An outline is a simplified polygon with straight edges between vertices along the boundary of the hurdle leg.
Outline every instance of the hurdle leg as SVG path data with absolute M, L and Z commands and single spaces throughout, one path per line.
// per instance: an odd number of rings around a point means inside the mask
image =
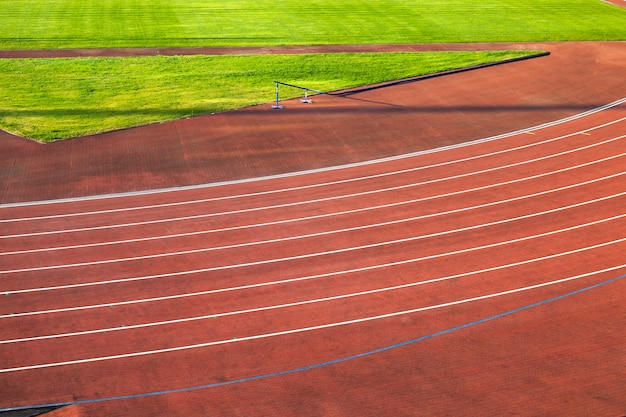
M 309 97 L 308 99 L 308 89 L 305 89 L 305 95 L 304 99 L 301 99 L 300 102 L 303 103 L 307 103 L 309 104 L 313 102 Z
M 275 105 L 272 106 L 272 109 L 283 109 L 283 106 L 279 105 L 279 83 L 275 82 Z

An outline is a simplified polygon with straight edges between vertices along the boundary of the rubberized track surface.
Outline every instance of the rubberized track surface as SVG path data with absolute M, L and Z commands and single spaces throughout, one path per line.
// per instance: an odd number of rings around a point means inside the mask
M 286 103 L 285 112 L 271 112 L 268 105 L 117 132 L 47 145 L 17 139 L 0 132 L 0 202 L 4 203 L 89 195 L 206 183 L 312 169 L 396 155 L 500 134 L 554 120 L 594 108 L 622 98 L 624 86 L 623 70 L 626 59 L 626 42 L 585 43 L 466 45 L 417 45 L 393 46 L 394 50 L 515 48 L 545 50 L 551 53 L 547 57 L 354 95 L 347 98 L 319 97 L 313 106 Z M 389 46 L 374 46 L 357 50 L 390 50 Z M 268 103 L 274 96 L 271 82 L 268 86 Z M 304 52 L 311 48 L 286 48 L 292 52 Z
M 42 178 L 39 188 L 24 178 L 19 192 L 5 186 L 6 202 L 35 200 L 24 196 L 76 197 L 109 188 L 114 191 L 182 185 L 221 174 L 226 180 L 334 165 L 406 153 L 522 129 L 487 140 L 363 164 L 303 174 L 154 193 L 49 203 L 5 204 L 0 210 L 1 219 L 0 407 L 76 402 L 67 412 L 95 415 L 620 415 L 626 412 L 624 309 L 626 230 L 624 164 L 626 149 L 626 107 L 621 80 L 612 70 L 624 67 L 624 43 L 554 45 L 546 58 L 359 94 L 349 101 L 320 97 L 312 107 L 274 112 L 261 107 L 215 116 L 241 127 L 265 111 L 256 143 L 249 127 L 251 146 L 229 162 L 222 149 L 222 164 L 193 172 L 193 162 L 170 155 L 170 163 L 137 160 L 134 170 L 103 176 L 112 180 L 103 186 L 88 175 L 82 185 L 59 173 L 59 187 Z M 548 83 L 532 72 L 567 50 L 592 51 L 595 59 L 575 70 L 596 76 L 565 82 L 551 72 L 552 94 L 542 90 Z M 210 120 L 213 116 L 167 124 L 180 140 L 184 126 Z M 269 131 L 283 133 L 283 153 L 267 143 Z M 68 148 L 95 149 L 96 139 L 69 142 Z M 130 134 L 139 142 L 141 128 L 110 135 Z M 573 115 L 577 116 L 532 129 L 533 125 Z M 130 186 L 127 178 L 150 166 Z M 307 140 L 292 142 L 304 130 Z M 170 172 L 167 181 L 154 171 Z M 613 105 L 585 112 L 615 100 Z M 424 111 L 427 102 L 438 111 Z

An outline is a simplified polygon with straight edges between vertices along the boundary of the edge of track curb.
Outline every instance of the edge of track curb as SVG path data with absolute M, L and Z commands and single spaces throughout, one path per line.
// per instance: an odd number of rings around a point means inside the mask
M 147 195 L 212 188 L 237 184 L 241 184 L 293 177 L 340 170 L 382 163 L 461 148 L 511 137 L 521 133 L 542 129 L 561 124 L 609 109 L 626 103 L 626 96 L 615 101 L 599 107 L 554 121 L 497 135 L 456 144 L 376 159 L 327 167 L 262 176 L 200 184 L 133 191 L 65 198 L 34 201 L 29 201 L 0 204 L 0 209 L 41 205 L 69 203 Z

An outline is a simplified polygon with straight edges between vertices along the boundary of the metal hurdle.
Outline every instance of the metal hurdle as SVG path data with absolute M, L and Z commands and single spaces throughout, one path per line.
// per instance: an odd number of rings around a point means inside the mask
M 309 96 L 308 93 L 309 91 L 314 92 L 318 94 L 329 94 L 326 92 L 306 87 L 299 86 L 292 84 L 286 83 L 279 81 L 274 81 L 275 85 L 275 103 L 272 107 L 272 109 L 283 109 L 285 106 L 280 105 L 279 90 L 279 86 L 282 85 L 303 90 L 304 90 L 304 98 L 300 100 L 301 103 L 305 103 L 309 104 L 314 102 Z

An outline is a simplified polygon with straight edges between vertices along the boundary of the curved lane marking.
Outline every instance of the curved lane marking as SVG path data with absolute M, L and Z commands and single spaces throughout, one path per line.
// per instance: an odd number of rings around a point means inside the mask
M 29 337 L 14 339 L 0 340 L 0 344 L 8 344 L 44 340 L 103 333 L 129 330 L 190 322 L 251 313 L 299 306 L 367 295 L 409 288 L 439 282 L 452 280 L 496 271 L 548 260 L 593 250 L 625 242 L 626 238 L 615 240 L 581 248 L 559 253 L 503 265 L 447 276 L 393 286 L 321 298 L 243 310 L 209 314 L 205 315 L 164 321 L 144 323 L 133 325 L 126 325 L 122 327 L 115 327 L 56 334 Z M 242 288 L 230 288 L 221 290 L 207 291 L 200 294 L 205 295 L 213 293 L 221 293 Z M 346 275 L 355 271 L 345 271 Z M 385 265 L 378 268 L 392 266 Z
M 94 215 L 161 208 L 220 201 L 298 191 L 307 189 L 318 188 L 342 184 L 375 179 L 396 175 L 399 175 L 466 162 L 512 152 L 519 151 L 576 136 L 591 131 L 606 127 L 626 120 L 626 116 L 617 120 L 613 121 L 572 133 L 516 147 L 470 157 L 423 166 L 415 167 L 396 171 L 392 171 L 371 175 L 327 182 L 280 189 L 219 197 L 215 197 L 202 199 L 181 201 L 170 203 L 165 203 L 152 205 L 93 211 L 20 218 L 10 219 L 0 219 L 0 223 L 7 222 L 15 222 L 53 219 L 70 217 Z
M 9 373 L 21 371 L 42 369 L 121 359 L 176 352 L 227 344 L 255 340 L 332 328 L 395 317 L 458 305 L 509 295 L 558 284 L 581 279 L 595 275 L 616 271 L 625 268 L 626 264 L 560 279 L 485 295 L 463 299 L 455 301 L 379 315 L 350 320 L 288 330 L 229 339 L 182 346 L 106 356 L 24 366 L 0 369 L 0 373 Z
M 377 210 L 405 205 L 482 190 L 486 188 L 494 188 L 506 183 L 498 183 L 486 186 L 433 196 L 401 201 L 393 203 L 371 206 L 348 210 L 283 220 L 206 230 L 149 237 L 81 244 L 77 245 L 38 248 L 14 251 L 0 252 L 0 256 L 34 253 L 49 251 L 69 250 L 123 244 L 196 236 L 223 232 L 288 224 L 304 221 Z M 425 215 L 399 219 L 390 222 L 369 224 L 349 229 L 336 229 L 319 233 L 327 234 L 378 226 L 386 224 L 392 224 L 439 216 L 482 208 L 499 205 L 578 187 L 618 177 L 626 174 L 626 171 L 615 174 L 540 192 L 468 207 Z M 301 236 L 292 236 L 287 239 L 294 239 L 301 238 Z M 248 242 L 255 245 L 261 241 Z M 523 178 L 515 181 L 527 180 Z
M 406 341 L 349 356 L 315 364 L 292 369 L 227 381 L 189 387 L 151 392 L 90 399 L 59 403 L 31 405 L 18 407 L 0 408 L 0 412 L 18 411 L 32 408 L 55 407 L 98 403 L 130 399 L 134 399 L 189 392 L 260 380 L 302 372 L 362 358 L 394 349 L 406 346 L 481 324 L 553 302 L 613 283 L 626 277 L 626 275 L 622 275 L 563 294 L 510 310 L 471 322 L 456 326 L 437 332 Z
M 107 194 L 59 199 L 0 204 L 0 209 L 6 208 L 53 204 L 74 203 L 78 202 L 160 194 L 210 188 L 288 178 L 341 170 L 378 164 L 452 150 L 476 145 L 502 139 L 533 131 L 544 129 L 587 117 L 618 106 L 626 102 L 626 97 L 607 104 L 578 114 L 536 126 L 485 138 L 475 140 L 442 147 L 371 160 L 335 166 L 287 173 L 235 180 L 186 186 L 175 187 L 129 192 Z M 583 132 L 596 128 L 592 128 L 580 131 Z
M 212 268 L 211 270 L 220 270 L 289 261 L 329 255 L 403 243 L 472 230 L 503 224 L 571 209 L 623 196 L 626 192 L 622 192 L 608 197 L 604 197 L 553 209 L 486 223 L 422 235 L 414 236 L 369 244 L 311 253 L 244 263 L 224 265 Z M 70 264 L 66 264 L 0 271 L 0 274 L 6 274 L 64 269 L 86 266 L 101 265 L 167 257 L 209 252 L 253 246 L 271 243 L 278 243 L 296 239 L 329 234 L 333 232 L 321 232 L 317 234 L 304 235 L 293 238 L 283 238 L 247 243 L 163 253 L 125 258 L 111 259 Z M 346 231 L 371 228 L 369 226 L 346 229 Z
M 37 365 L 17 368 L 4 369 L 0 370 L 3 373 L 23 370 L 83 363 L 122 358 L 122 357 L 139 356 L 213 345 L 237 342 L 247 340 L 252 340 L 304 331 L 308 331 L 366 321 L 433 309 L 471 302 L 519 292 L 564 282 L 619 269 L 625 267 L 626 265 L 621 265 L 615 267 L 554 281 L 544 283 L 457 301 L 400 312 L 354 320 L 268 334 L 252 336 L 243 338 L 174 348 L 105 357 L 84 359 L 76 361 Z M 59 405 L 109 401 L 125 398 L 133 398 L 157 395 L 162 395 L 166 393 L 181 392 L 261 379 L 302 371 L 346 361 L 381 352 L 427 339 L 486 322 L 567 297 L 614 282 L 625 277 L 625 274 L 581 289 L 554 297 L 535 303 L 469 323 L 398 344 L 388 346 L 371 351 L 331 361 L 295 369 L 219 383 L 173 390 L 131 395 L 127 396 L 112 397 L 63 403 Z M 0 409 L 0 411 L 15 410 L 15 408 Z M 16 409 L 23 409 L 23 406 Z
M 619 173 L 583 182 L 527 195 L 500 201 L 448 211 L 426 215 L 422 218 L 434 217 L 438 215 L 444 215 L 479 208 L 487 207 L 490 205 L 495 205 L 501 203 L 506 203 L 522 199 L 534 197 L 594 183 L 605 180 L 614 178 L 626 174 L 626 172 Z M 147 279 L 159 278 L 164 276 L 185 275 L 187 271 L 181 271 L 168 274 L 142 277 L 135 277 L 112 280 L 89 282 L 48 287 L 21 289 L 23 290 L 0 291 L 6 294 L 13 294 L 40 291 L 75 288 L 89 286 L 112 284 Z M 394 203 L 390 205 L 411 203 L 440 197 L 438 196 L 421 199 L 410 200 L 406 202 Z M 189 271 L 188 273 L 206 272 L 203 270 L 197 271 Z M 262 223 L 258 226 L 272 225 L 273 223 L 266 224 Z M 324 217 L 324 214 L 319 216 L 312 216 L 312 218 Z M 234 229 L 244 228 L 249 226 L 241 226 Z M 376 206 L 379 207 L 387 207 L 391 205 Z M 477 189 L 469 189 L 468 191 L 473 191 Z M 367 210 L 367 208 L 355 211 Z M 229 228 L 221 230 L 231 230 Z M 351 213 L 351 211 L 344 213 Z M 483 187 L 477 188 L 482 189 Z
M 132 277 L 114 280 L 100 281 L 49 287 L 30 288 L 17 290 L 0 291 L 6 295 L 62 289 L 67 289 L 80 287 L 110 284 L 141 280 L 143 277 Z M 415 217 L 414 219 L 423 219 L 461 212 L 479 208 L 488 207 L 492 205 L 515 201 L 522 199 L 548 194 L 572 187 L 571 185 L 554 189 L 500 201 L 501 202 L 490 203 L 442 212 L 434 213 L 427 215 Z M 546 211 L 533 213 L 519 217 L 500 220 L 499 222 L 514 221 L 521 218 L 535 216 L 556 211 L 563 210 L 582 205 L 591 204 L 601 201 L 622 196 L 625 193 L 619 193 L 583 202 L 580 202 L 573 205 L 564 206 Z M 622 175 L 626 173 L 620 173 L 586 182 L 580 184 L 594 183 L 600 180 L 611 179 Z M 154 276 L 148 276 L 144 279 L 149 279 L 154 277 L 171 276 L 185 274 L 185 270 L 177 273 L 166 274 Z M 451 229 L 440 233 L 454 233 L 456 229 Z M 495 222 L 483 224 L 482 226 L 490 226 Z M 202 269 L 201 272 L 207 272 L 212 269 Z M 466 229 L 457 229 L 456 230 L 461 231 Z M 422 235 L 428 237 L 433 235 Z M 480 226 L 479 224 L 472 227 Z
M 72 233 L 101 230 L 172 222 L 177 221 L 184 221 L 218 216 L 223 215 L 239 214 L 264 210 L 268 209 L 285 208 L 300 205 L 330 201 L 345 198 L 359 197 L 366 195 L 392 191 L 397 188 L 392 189 L 383 189 L 367 192 L 326 198 L 272 206 L 249 209 L 245 209 L 226 212 L 206 214 L 139 222 L 104 226 L 97 226 L 84 228 L 39 232 L 0 236 L 0 239 L 18 238 L 68 233 Z M 618 154 L 581 164 L 576 165 L 544 173 L 469 189 L 411 200 L 407 200 L 406 203 L 410 203 L 430 200 L 458 195 L 536 179 L 598 164 L 626 156 L 626 152 Z M 407 184 L 404 188 L 408 188 L 416 186 L 427 185 L 427 182 Z M 374 210 L 379 207 L 388 207 L 390 206 L 404 204 L 405 202 L 400 202 L 388 205 L 378 206 L 372 206 Z M 356 211 L 366 211 L 369 207 L 353 210 Z M 337 213 L 341 214 L 350 213 L 353 211 L 346 211 Z M 316 216 L 302 218 L 304 219 L 317 218 Z M 288 222 L 293 220 L 285 220 L 279 222 Z M 230 230 L 230 228 L 215 230 Z M 242 227 L 251 227 L 255 225 L 251 225 Z M 445 178 L 438 181 L 447 180 Z M 292 221 L 298 221 L 297 218 Z M 264 222 L 259 225 L 265 225 Z M 274 223 L 269 222 L 270 225 Z
M 449 256 L 467 253 L 512 244 L 580 229 L 591 226 L 625 218 L 626 214 L 616 216 L 557 230 L 500 242 L 448 252 L 431 255 L 405 260 L 397 261 L 384 264 L 358 268 L 356 270 L 361 271 L 379 269 L 383 267 L 399 265 L 434 259 Z M 36 311 L 16 313 L 0 315 L 0 319 L 14 318 L 26 316 L 48 314 L 83 310 L 141 303 L 183 298 L 183 294 L 172 295 L 152 298 L 109 303 Z M 337 275 L 341 275 L 355 270 L 346 270 L 317 275 L 312 277 L 317 277 Z M 280 283 L 302 281 L 306 279 L 312 279 L 309 277 L 300 277 L 278 282 Z M 205 272 L 221 269 L 226 269 L 230 267 L 218 267 L 214 268 L 207 268 Z M 207 291 L 200 293 L 191 293 L 185 296 L 203 295 Z M 257 287 L 270 285 L 267 282 L 262 285 L 254 285 L 251 287 Z M 227 290 L 210 290 L 210 292 L 224 292 Z
M 0 271 L 0 274 L 44 270 L 69 268 L 82 266 L 106 264 L 147 259 L 152 259 L 161 257 L 174 256 L 184 254 L 197 253 L 215 250 L 217 248 L 201 248 L 187 251 L 167 252 L 150 255 L 122 258 L 110 259 L 98 261 L 85 262 L 70 264 L 53 265 L 41 267 L 22 269 Z M 619 137 L 611 139 L 610 141 L 618 140 L 625 137 L 626 135 L 623 135 Z M 399 187 L 392 187 L 392 189 L 397 189 L 406 188 L 406 186 Z M 541 159 L 554 157 L 554 155 L 540 158 Z M 249 243 L 247 244 L 242 244 L 242 246 L 251 245 L 255 243 Z M 570 153 L 572 151 L 568 151 L 563 153 L 564 154 Z M 615 154 L 611 158 L 617 157 Z M 618 156 L 624 155 L 623 153 Z M 589 146 L 595 146 L 595 144 Z
M 578 132 L 522 146 L 472 157 L 425 166 L 416 167 L 397 171 L 386 172 L 379 174 L 323 183 L 276 190 L 251 193 L 231 196 L 219 197 L 197 200 L 139 207 L 87 212 L 71 213 L 26 218 L 8 219 L 0 219 L 0 223 L 7 222 L 15 222 L 37 220 L 43 220 L 77 216 L 103 214 L 134 210 L 159 208 L 189 204 L 212 202 L 240 198 L 251 197 L 316 188 L 358 181 L 375 179 L 393 175 L 398 175 L 474 160 L 519 150 L 579 135 L 583 132 L 597 129 L 593 128 Z M 461 175 L 444 178 L 442 180 L 454 179 L 483 173 L 538 161 L 546 158 L 540 158 L 535 160 L 523 161 L 519 163 L 511 164 L 480 171 L 471 172 Z M 564 152 L 563 154 L 572 153 L 624 138 L 621 136 Z M 263 210 L 276 208 L 273 206 L 255 208 L 254 210 Z M 614 121 L 596 128 L 600 128 L 618 122 Z M 224 213 L 211 213 L 212 216 L 221 215 Z M 618 121 L 626 120 L 625 116 Z M 422 185 L 429 182 L 415 184 Z M 160 221 L 167 221 L 170 219 L 163 219 Z M 229 211 L 223 214 L 231 214 Z M 554 156 L 563 155 L 558 153 Z

